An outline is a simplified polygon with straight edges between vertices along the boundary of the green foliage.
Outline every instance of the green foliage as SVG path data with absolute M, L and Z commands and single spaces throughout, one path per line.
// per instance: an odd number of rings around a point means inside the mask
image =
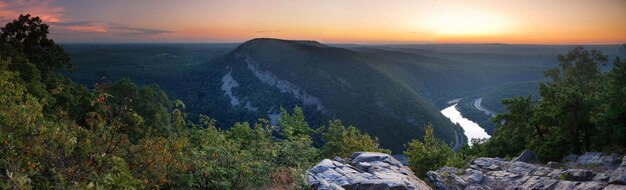
M 494 132 L 496 127 L 496 123 L 492 121 L 492 116 L 488 115 L 484 112 L 475 108 L 474 101 L 478 98 L 482 98 L 481 104 L 482 106 L 495 114 L 506 112 L 506 108 L 501 100 L 513 98 L 520 96 L 531 96 L 533 101 L 538 100 L 540 96 L 538 87 L 541 81 L 526 81 L 524 82 L 512 83 L 504 85 L 489 91 L 474 96 L 466 97 L 460 100 L 456 107 L 464 117 L 469 119 L 475 122 L 489 134 L 492 135 Z
M 0 35 L 0 47 L 3 52 L 10 52 L 10 54 L 23 55 L 43 73 L 51 72 L 64 67 L 71 69 L 70 57 L 66 54 L 61 46 L 55 44 L 53 40 L 47 38 L 49 25 L 43 23 L 39 17 L 32 17 L 28 14 L 24 15 L 20 15 L 18 19 L 11 22 L 1 29 L 2 33 Z
M 588 151 L 623 151 L 626 140 L 625 132 L 626 127 L 623 121 L 625 104 L 624 100 L 626 75 L 624 71 L 624 63 L 617 57 L 612 68 L 609 72 L 602 72 L 600 68 L 608 61 L 607 56 L 596 50 L 588 51 L 581 47 L 577 47 L 565 55 L 559 56 L 559 66 L 545 71 L 545 75 L 552 80 L 540 84 L 539 90 L 541 98 L 535 102 L 530 96 L 526 98 L 520 97 L 502 100 L 508 112 L 498 115 L 494 120 L 498 126 L 492 137 L 486 142 L 476 147 L 472 147 L 467 151 L 476 155 L 489 156 L 510 157 L 515 156 L 525 149 L 532 149 L 541 161 L 555 161 L 570 153 L 580 153 Z
M 418 177 L 425 177 L 426 173 L 431 170 L 435 170 L 441 167 L 446 166 L 461 167 L 465 166 L 466 161 L 463 155 L 455 153 L 446 143 L 435 137 L 433 132 L 434 130 L 432 124 L 428 124 L 425 128 L 425 134 L 423 142 L 416 140 L 414 140 L 408 143 L 406 151 L 404 153 L 408 160 L 408 165 Z
M 486 156 L 515 157 L 519 152 L 523 151 L 533 138 L 542 136 L 542 134 L 534 120 L 536 108 L 532 101 L 532 96 L 520 97 L 502 100 L 502 104 L 510 111 L 507 113 L 499 114 L 493 119 L 494 123 L 500 123 L 498 128 L 492 137 L 494 139 L 487 142 L 485 146 L 487 146 L 486 151 Z
M 66 61 L 63 50 L 46 38 L 47 26 L 35 17 L 21 16 L 20 20 L 3 27 L 2 51 L 0 55 L 0 145 L 0 189 L 119 189 L 246 189 L 277 186 L 306 187 L 304 171 L 320 158 L 318 151 L 313 145 L 310 135 L 313 131 L 305 121 L 302 109 L 296 107 L 292 115 L 283 109 L 280 120 L 281 131 L 266 120 L 260 119 L 252 127 L 246 122 L 235 124 L 228 132 L 215 128 L 216 121 L 205 116 L 197 116 L 197 122 L 190 121 L 185 112 L 186 106 L 181 100 L 171 101 L 157 85 L 139 86 L 126 79 L 111 83 L 98 83 L 90 90 L 54 73 L 59 63 Z M 56 52 L 56 56 L 26 54 L 40 51 L 27 48 L 38 44 L 47 51 Z M 271 134 L 290 130 L 288 138 L 279 139 Z M 38 36 L 41 42 L 34 43 L 31 35 Z M 14 23 L 21 23 L 29 27 L 21 28 Z M 30 77 L 37 75 L 45 72 L 45 77 Z M 37 67 L 30 63 L 36 61 Z
M 305 119 L 303 111 L 300 107 L 296 106 L 293 111 L 295 112 L 291 116 L 285 109 L 281 107 L 280 111 L 280 117 L 278 121 L 278 125 L 281 129 L 281 134 L 283 137 L 288 139 L 304 135 L 310 135 L 313 131 L 308 125 Z
M 626 118 L 626 91 L 626 59 L 622 60 L 618 57 L 616 58 L 612 69 L 606 76 L 606 86 L 600 91 L 604 91 L 600 98 L 603 100 L 604 104 L 601 104 L 604 111 L 598 114 L 599 115 L 593 119 L 598 125 L 595 131 L 598 134 L 592 138 L 594 144 L 600 149 L 604 149 L 610 151 L 618 151 L 626 147 L 626 121 L 623 119 Z
M 353 126 L 345 127 L 340 120 L 335 120 L 333 121 L 329 121 L 325 131 L 323 132 L 322 136 L 325 142 L 323 146 L 320 151 L 323 156 L 327 158 L 331 158 L 337 156 L 346 158 L 350 156 L 354 152 L 379 152 L 390 153 L 390 151 L 385 149 L 379 148 L 379 146 L 376 139 L 371 137 L 367 134 L 362 134 L 359 129 Z
M 596 127 L 592 119 L 600 110 L 603 101 L 600 97 L 602 84 L 604 76 L 599 67 L 607 61 L 607 56 L 596 50 L 588 51 L 580 47 L 574 49 L 566 55 L 559 56 L 559 66 L 545 72 L 546 76 L 551 77 L 552 81 L 547 83 L 542 83 L 540 87 L 540 92 L 543 98 L 539 101 L 540 113 L 539 119 L 545 128 L 555 127 L 562 132 L 567 135 L 567 141 L 561 143 L 571 145 L 559 148 L 579 153 L 591 150 L 591 136 Z

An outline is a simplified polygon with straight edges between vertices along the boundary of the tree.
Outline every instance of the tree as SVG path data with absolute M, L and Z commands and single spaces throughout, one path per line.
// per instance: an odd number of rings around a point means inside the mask
M 586 50 L 582 47 L 576 47 L 566 54 L 558 56 L 559 66 L 544 71 L 544 74 L 552 80 L 540 84 L 540 92 L 541 98 L 535 103 L 529 98 L 519 97 L 503 100 L 508 112 L 497 116 L 494 122 L 498 122 L 498 127 L 493 135 L 484 145 L 484 150 L 480 153 L 487 156 L 511 157 L 516 155 L 524 149 L 532 149 L 538 156 L 539 160 L 546 161 L 560 160 L 565 154 L 605 149 L 609 146 L 616 150 L 624 146 L 626 129 L 624 127 L 624 81 L 626 77 L 624 73 L 624 64 L 617 58 L 612 70 L 607 74 L 600 70 L 600 66 L 605 64 L 608 60 L 607 56 L 596 50 Z
M 39 17 L 32 17 L 28 14 L 24 15 L 20 15 L 18 19 L 7 24 L 1 28 L 0 41 L 2 52 L 10 52 L 13 54 L 21 54 L 27 57 L 28 61 L 36 65 L 36 66 L 40 72 L 45 73 L 56 71 L 61 68 L 65 67 L 70 70 L 72 69 L 69 55 L 64 52 L 63 48 L 47 37 L 49 26 L 43 22 Z
M 390 153 L 390 151 L 386 149 L 379 148 L 379 145 L 376 139 L 372 138 L 367 134 L 362 134 L 359 129 L 353 126 L 348 126 L 347 128 L 342 124 L 341 120 L 335 120 L 333 121 L 329 121 L 326 130 L 322 135 L 323 139 L 325 143 L 321 149 L 321 154 L 327 158 L 331 158 L 336 156 L 343 157 L 348 157 L 354 152 L 362 151 L 373 152 L 379 152 Z
M 497 157 L 511 157 L 515 156 L 525 149 L 526 149 L 528 144 L 534 139 L 542 138 L 543 133 L 539 125 L 535 121 L 536 106 L 531 96 L 525 97 L 518 97 L 501 100 L 508 112 L 506 113 L 499 114 L 492 120 L 498 125 L 490 141 L 488 141 L 485 145 L 486 156 Z
M 426 172 L 431 170 L 435 170 L 446 165 L 451 158 L 455 158 L 454 152 L 446 143 L 439 139 L 434 136 L 434 130 L 432 124 L 429 123 L 425 128 L 424 143 L 417 140 L 413 140 L 408 143 L 406 151 L 404 153 L 408 160 L 408 165 L 412 170 L 418 177 L 425 177 Z
M 295 108 L 292 115 L 283 110 L 281 125 L 287 138 L 280 139 L 273 136 L 275 129 L 267 120 L 259 119 L 252 127 L 247 123 L 238 123 L 226 132 L 215 128 L 216 121 L 205 116 L 198 116 L 197 124 L 187 119 L 183 101 L 170 101 L 165 93 L 156 85 L 139 87 L 129 80 L 121 80 L 113 83 L 97 84 L 91 91 L 55 72 L 64 65 L 63 50 L 46 37 L 48 27 L 36 17 L 22 16 L 2 29 L 0 44 L 0 133 L 0 189 L 95 189 L 248 189 L 275 184 L 304 184 L 304 173 L 318 158 L 318 150 L 312 146 L 311 131 L 300 108 Z
M 610 150 L 624 150 L 626 143 L 626 64 L 626 59 L 622 60 L 618 57 L 614 61 L 613 69 L 607 74 L 606 85 L 602 91 L 604 91 L 601 98 L 605 104 L 603 107 L 605 110 L 595 118 L 597 124 L 598 122 L 597 134 L 594 138 L 595 144 L 600 148 L 604 148 Z M 623 47 L 626 48 L 626 43 Z
M 602 110 L 599 110 L 602 100 L 599 95 L 601 83 L 603 76 L 598 66 L 605 64 L 607 60 L 607 56 L 596 50 L 589 51 L 580 46 L 575 48 L 565 55 L 558 55 L 559 66 L 545 71 L 545 76 L 550 77 L 552 81 L 540 84 L 540 93 L 542 98 L 539 102 L 540 117 L 554 119 L 553 121 L 549 120 L 540 120 L 542 125 L 548 127 L 556 125 L 557 128 L 566 129 L 561 131 L 569 133 L 568 139 L 571 140 L 565 144 L 571 145 L 570 149 L 577 154 L 591 149 L 591 138 L 592 134 L 595 129 L 595 125 L 592 121 L 592 116 Z
M 280 117 L 277 122 L 278 126 L 280 127 L 280 131 L 281 135 L 285 138 L 291 138 L 301 136 L 307 136 L 314 132 L 308 125 L 305 119 L 303 111 L 299 106 L 295 106 L 293 110 L 293 114 L 289 114 L 285 109 L 281 107 Z

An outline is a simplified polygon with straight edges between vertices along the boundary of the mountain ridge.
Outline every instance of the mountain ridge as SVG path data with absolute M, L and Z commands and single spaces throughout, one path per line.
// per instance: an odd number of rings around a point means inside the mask
M 436 135 L 452 144 L 457 144 L 457 134 L 461 129 L 450 122 L 425 98 L 414 90 L 372 66 L 380 63 L 366 55 L 352 50 L 322 45 L 317 42 L 309 42 L 269 39 L 254 39 L 243 43 L 225 56 L 203 66 L 196 73 L 211 70 L 223 70 L 222 74 L 228 72 L 240 84 L 231 92 L 240 99 L 248 102 L 253 107 L 257 108 L 258 116 L 269 117 L 273 114 L 277 107 L 298 105 L 303 106 L 308 117 L 320 117 L 323 119 L 311 122 L 320 125 L 324 124 L 326 119 L 341 119 L 347 124 L 351 124 L 372 135 L 378 137 L 382 146 L 398 152 L 403 148 L 404 143 L 423 136 L 423 126 L 430 122 L 437 126 Z M 202 81 L 210 80 L 197 74 L 191 80 Z M 234 109 L 246 109 L 241 107 L 230 106 Z

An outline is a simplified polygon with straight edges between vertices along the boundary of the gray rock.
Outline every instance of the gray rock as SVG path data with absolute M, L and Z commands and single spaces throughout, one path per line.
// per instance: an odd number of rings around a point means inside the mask
M 577 161 L 579 155 L 575 154 L 571 154 L 567 156 L 562 159 L 562 162 L 565 163 L 569 162 L 573 162 Z
M 592 178 L 596 176 L 596 173 L 590 170 L 580 169 L 570 169 L 572 170 L 567 170 L 562 172 L 562 174 L 566 180 L 573 181 L 590 181 Z
M 610 184 L 603 189 L 604 190 L 622 190 L 626 189 L 626 185 L 612 184 Z
M 607 156 L 603 156 L 601 159 L 602 163 L 603 166 L 609 168 L 615 168 L 619 167 L 622 161 L 621 157 L 617 154 L 613 153 L 613 154 Z
M 560 169 L 562 166 L 562 164 L 557 162 L 553 162 L 551 161 L 546 164 L 546 165 L 551 168 L 556 169 Z
M 426 180 L 432 185 L 434 189 L 549 189 L 567 189 L 571 190 L 580 189 L 622 189 L 626 190 L 626 166 L 617 168 L 607 166 L 616 166 L 626 158 L 621 158 L 617 155 L 602 156 L 600 153 L 586 153 L 581 156 L 575 155 L 571 155 L 563 159 L 563 164 L 555 162 L 551 162 L 546 165 L 532 164 L 520 161 L 507 161 L 497 158 L 477 158 L 472 161 L 468 169 L 462 170 L 454 168 L 444 167 L 437 170 L 428 172 Z M 617 162 L 615 158 L 619 158 Z
M 577 186 L 581 184 L 581 182 L 577 182 L 567 181 L 560 180 L 556 185 L 554 189 L 565 190 L 569 190 L 573 189 Z
M 437 172 L 429 171 L 426 175 L 426 180 L 433 182 L 432 184 L 435 189 L 455 190 L 460 189 L 465 189 L 469 184 L 469 182 L 462 178 L 456 175 L 462 172 L 462 170 L 454 168 L 447 167 L 443 167 Z
M 600 165 L 603 163 L 602 160 L 602 154 L 598 152 L 588 152 L 578 157 L 578 161 L 577 159 L 578 165 L 584 166 L 591 165 Z
M 591 180 L 596 181 L 601 181 L 608 182 L 609 178 L 609 177 L 610 176 L 605 173 L 597 173 L 597 175 Z
M 484 176 L 481 171 L 471 169 L 467 169 L 465 172 L 466 177 L 467 175 L 466 181 L 468 181 L 472 183 L 480 183 L 483 181 L 484 177 Z
M 512 159 L 511 161 L 518 161 L 528 163 L 538 163 L 535 153 L 530 150 L 524 150 L 519 156 Z
M 375 190 L 379 189 L 384 190 L 388 189 L 401 190 L 411 190 L 432 189 L 412 173 L 410 169 L 403 165 L 397 160 L 388 154 L 365 152 L 357 152 L 352 155 L 350 161 L 345 159 L 337 158 L 333 160 L 325 159 L 307 171 L 309 182 L 311 188 L 320 190 L 367 189 Z
M 624 160 L 617 154 L 613 154 L 605 156 L 598 152 L 589 152 L 579 156 L 574 154 L 572 154 L 567 156 L 562 160 L 565 165 L 569 167 L 581 167 L 594 168 L 605 170 L 611 170 L 620 167 L 620 163 Z
M 522 185 L 518 186 L 519 188 L 524 189 L 551 189 L 557 184 L 558 180 L 546 178 L 544 178 L 537 176 L 533 176 L 526 180 L 525 181 Z
M 612 171 L 610 175 L 609 182 L 611 184 L 619 184 L 626 185 L 626 167 L 622 166 L 622 167 L 615 169 L 617 170 Z
M 388 154 L 381 153 L 375 152 L 356 152 L 351 155 L 352 164 L 355 164 L 361 162 L 373 162 L 375 161 L 384 162 L 391 165 L 398 167 L 402 167 L 404 165 L 399 161 L 397 160 L 392 156 Z
M 588 182 L 582 183 L 578 185 L 573 189 L 577 190 L 600 190 L 607 186 L 606 182 L 590 181 L 592 182 Z

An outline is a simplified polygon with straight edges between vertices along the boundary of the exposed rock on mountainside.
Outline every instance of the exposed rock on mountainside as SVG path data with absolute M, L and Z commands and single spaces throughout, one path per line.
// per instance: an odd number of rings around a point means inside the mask
M 508 161 L 498 158 L 478 158 L 471 162 L 470 167 L 464 170 L 455 168 L 443 167 L 436 171 L 428 171 L 426 180 L 436 189 L 443 189 L 447 190 L 456 189 L 626 189 L 626 157 L 622 158 L 615 154 L 604 156 L 599 153 L 587 153 L 581 156 L 575 155 L 571 155 L 564 158 L 562 165 L 552 161 L 547 165 L 532 164 L 520 161 Z M 520 157 L 530 154 L 528 152 L 524 152 Z
M 433 64 L 429 60 L 415 60 L 410 64 L 392 60 L 384 60 L 371 55 L 343 48 L 326 46 L 319 43 L 273 39 L 253 39 L 242 44 L 229 53 L 206 64 L 199 66 L 189 78 L 190 90 L 184 93 L 193 99 L 181 99 L 186 102 L 190 102 L 190 109 L 216 118 L 219 126 L 230 127 L 237 121 L 245 120 L 252 122 L 260 117 L 269 118 L 274 121 L 273 117 L 281 107 L 289 108 L 296 105 L 302 107 L 310 126 L 321 126 L 330 120 L 340 119 L 347 125 L 354 125 L 364 132 L 377 137 L 381 146 L 396 152 L 402 152 L 404 144 L 423 135 L 424 124 L 431 123 L 436 126 L 434 135 L 453 146 L 464 144 L 465 138 L 456 138 L 455 134 L 461 132 L 461 128 L 453 124 L 441 114 L 417 84 L 421 84 L 423 78 L 436 80 L 440 83 L 447 83 L 447 77 L 430 72 L 428 65 Z M 403 71 L 408 69 L 425 72 L 421 74 L 412 73 L 399 74 L 394 71 Z M 401 77 L 407 75 L 418 77 L 413 80 Z
M 266 84 L 277 88 L 283 93 L 290 93 L 296 98 L 302 101 L 304 105 L 314 105 L 318 111 L 323 111 L 324 107 L 321 102 L 318 98 L 309 94 L 302 88 L 288 81 L 278 79 L 275 75 L 268 71 L 261 71 L 256 64 L 257 64 L 250 56 L 244 53 L 235 53 L 235 58 L 242 59 L 247 64 L 247 68 L 252 72 L 257 79 Z
M 347 190 L 358 189 L 385 190 L 389 189 L 400 190 L 413 190 L 432 189 L 421 180 L 414 175 L 412 171 L 390 155 L 382 153 L 366 152 L 354 152 L 349 160 L 336 157 L 334 160 L 326 159 L 323 160 L 307 172 L 310 184 L 312 189 L 323 190 Z

